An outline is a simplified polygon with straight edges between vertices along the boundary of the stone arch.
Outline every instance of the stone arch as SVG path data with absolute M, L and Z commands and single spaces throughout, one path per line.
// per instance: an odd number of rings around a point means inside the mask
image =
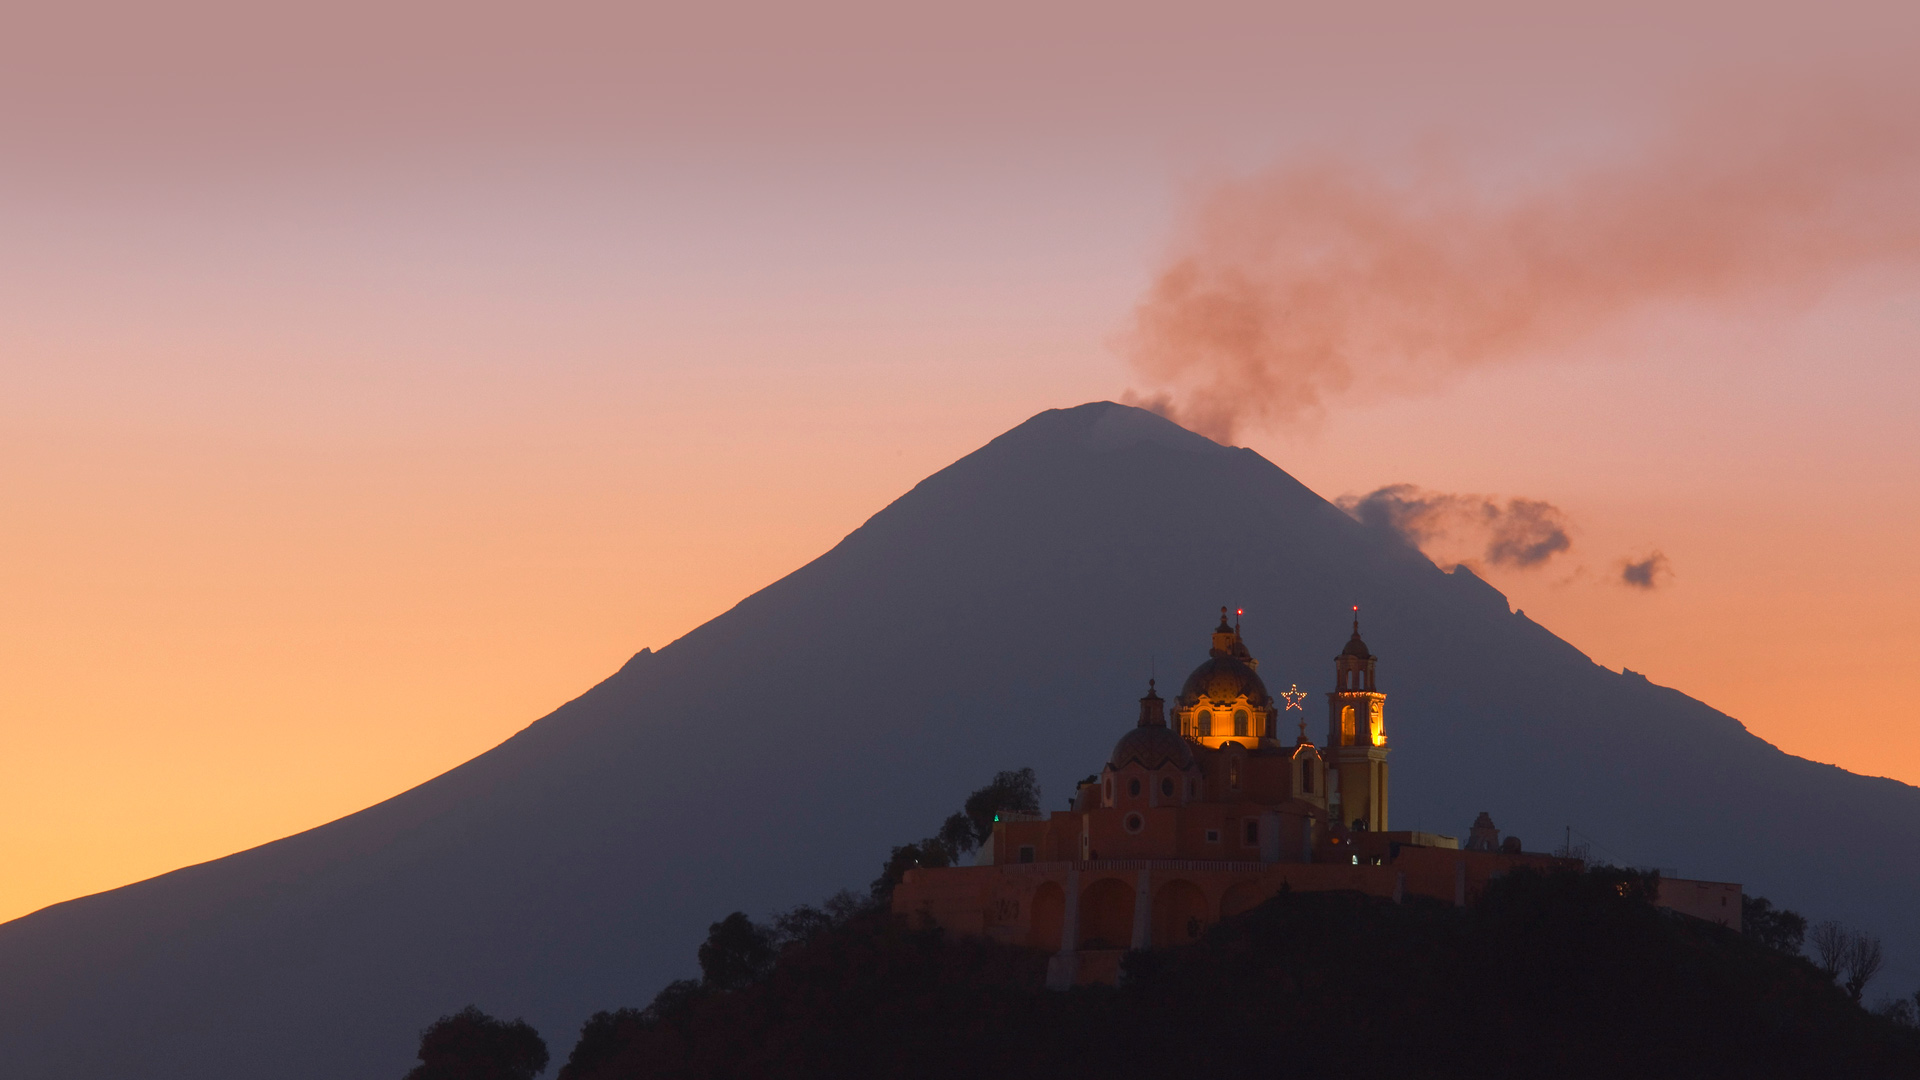
M 1104 878 L 1086 887 L 1081 896 L 1079 918 L 1080 949 L 1126 949 L 1132 944 L 1135 891 L 1133 886 L 1117 878 Z
M 1222 897 L 1220 907 L 1220 917 L 1224 919 L 1239 915 L 1260 905 L 1266 898 L 1266 893 L 1259 883 L 1254 881 L 1241 881 L 1229 887 Z
M 1190 880 L 1173 880 L 1162 885 L 1157 892 L 1153 908 L 1154 921 L 1152 943 L 1157 948 L 1194 942 L 1212 921 L 1210 905 L 1203 891 Z
M 1030 918 L 1027 939 L 1027 946 L 1050 953 L 1058 952 L 1061 948 L 1065 906 L 1064 890 L 1057 882 L 1048 881 L 1040 883 L 1029 903 Z

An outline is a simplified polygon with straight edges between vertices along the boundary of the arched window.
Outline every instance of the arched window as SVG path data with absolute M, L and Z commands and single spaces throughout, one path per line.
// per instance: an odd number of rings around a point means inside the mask
M 1196 723 L 1199 737 L 1210 737 L 1212 733 L 1212 712 L 1208 710 L 1201 710 L 1196 715 Z
M 1233 712 L 1234 735 L 1244 737 L 1249 735 L 1249 713 L 1244 709 Z
M 1170 777 L 1163 777 L 1161 781 L 1161 793 L 1163 797 L 1171 798 L 1174 794 L 1175 789 L 1174 780 Z
M 1311 758 L 1301 758 L 1301 789 L 1304 794 L 1311 794 L 1313 790 L 1313 771 Z
M 1343 706 L 1341 713 L 1341 723 L 1340 728 L 1342 745 L 1352 745 L 1355 737 L 1355 709 L 1351 706 Z

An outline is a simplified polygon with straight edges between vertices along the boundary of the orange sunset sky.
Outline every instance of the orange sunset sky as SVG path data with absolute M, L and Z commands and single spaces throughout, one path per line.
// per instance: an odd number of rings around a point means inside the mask
M 1551 503 L 1572 545 L 1533 566 L 1486 561 L 1484 538 L 1463 524 L 1427 536 L 1436 560 L 1470 559 L 1526 613 L 1594 657 L 1707 700 L 1792 754 L 1920 783 L 1920 439 L 1920 204 L 1914 4 L 1594 4 L 1586 14 L 1522 4 L 792 5 L 280 5 L 81 3 L 15 14 L 0 41 L 0 387 L 0 919 L 271 840 L 384 799 L 485 750 L 650 647 L 658 648 L 819 554 L 917 481 L 1039 410 L 1099 399 L 1158 400 L 1178 418 L 1258 451 L 1330 499 L 1391 485 Z M 1182 269 L 1247 290 L 1238 307 L 1168 302 Z M 1670 569 L 1645 590 L 1621 582 L 1622 563 L 1659 551 Z M 1290 262 L 1303 234 L 1320 262 Z

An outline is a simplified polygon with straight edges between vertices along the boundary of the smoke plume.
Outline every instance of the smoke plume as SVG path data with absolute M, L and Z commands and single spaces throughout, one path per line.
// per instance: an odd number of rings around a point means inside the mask
M 1364 496 L 1342 496 L 1337 504 L 1364 524 L 1391 529 L 1430 555 L 1461 545 L 1481 550 L 1480 559 L 1487 565 L 1524 569 L 1539 566 L 1572 546 L 1565 514 L 1547 501 L 1513 497 L 1503 502 L 1489 496 L 1426 491 L 1411 484 L 1387 485 Z
M 1623 560 L 1620 567 L 1620 581 L 1624 585 L 1644 590 L 1655 589 L 1672 574 L 1670 561 L 1662 552 L 1655 550 L 1643 558 Z
M 1662 305 L 1711 309 L 1759 298 L 1789 310 L 1810 305 L 1841 276 L 1876 261 L 1920 258 L 1920 201 L 1907 196 L 1920 165 L 1913 114 L 1889 96 L 1801 90 L 1702 108 L 1623 163 L 1573 169 L 1548 182 L 1494 197 L 1447 170 L 1426 169 L 1407 179 L 1337 160 L 1292 164 L 1215 188 L 1194 206 L 1172 256 L 1139 304 L 1121 346 L 1151 389 L 1130 398 L 1224 442 L 1242 428 L 1308 418 L 1355 391 L 1401 395 L 1433 390 L 1464 370 L 1563 353 L 1627 316 Z

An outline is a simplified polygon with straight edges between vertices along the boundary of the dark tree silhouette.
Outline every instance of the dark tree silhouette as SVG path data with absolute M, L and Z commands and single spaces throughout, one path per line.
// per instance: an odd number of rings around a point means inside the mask
M 572 1080 L 595 1073 L 615 1059 L 632 1031 L 641 1027 L 647 1020 L 642 1010 L 623 1008 L 613 1012 L 598 1011 L 583 1026 L 579 1040 L 558 1074 L 557 1080 Z
M 1814 950 L 1817 967 L 1830 978 L 1838 980 L 1845 965 L 1851 937 L 1838 921 L 1826 920 L 1814 926 L 1808 936 Z
M 1814 948 L 1819 969 L 1838 984 L 1857 1002 L 1883 963 L 1883 948 L 1879 937 L 1868 933 L 1850 931 L 1837 921 L 1827 920 L 1813 927 L 1809 937 Z
M 802 905 L 774 916 L 772 932 L 777 945 L 782 949 L 808 943 L 823 934 L 831 931 L 857 916 L 873 909 L 873 902 L 848 890 L 843 890 L 827 898 L 820 906 Z
M 768 930 L 755 924 L 743 912 L 733 912 L 720 922 L 711 925 L 708 938 L 697 950 L 703 985 L 708 990 L 728 990 L 740 988 L 758 979 L 770 969 L 777 954 Z
M 549 1060 L 548 1049 L 536 1030 L 519 1018 L 509 1022 L 498 1020 L 470 1005 L 458 1013 L 443 1017 L 422 1031 L 418 1057 L 421 1063 L 407 1074 L 405 1080 L 528 1080 L 545 1070 Z
M 985 843 L 992 835 L 996 815 L 1005 812 L 1032 814 L 1040 812 L 1041 792 L 1034 770 L 1029 767 L 1016 770 L 998 772 L 989 784 L 973 792 L 964 803 L 964 814 L 971 824 L 976 843 Z
M 1750 941 L 1785 955 L 1799 955 L 1807 930 L 1807 920 L 1796 912 L 1782 908 L 1776 908 L 1764 897 L 1742 896 L 1742 934 Z
M 956 812 L 948 817 L 943 823 L 935 838 L 949 851 L 957 855 L 973 851 L 978 847 L 981 841 L 976 837 L 974 825 L 970 818 L 963 812 Z
M 871 884 L 870 895 L 877 902 L 887 901 L 906 871 L 918 867 L 940 868 L 953 865 L 991 837 L 996 816 L 1005 812 L 1038 813 L 1041 795 L 1034 769 L 1028 768 L 998 772 L 989 784 L 975 791 L 965 800 L 962 811 L 946 818 L 935 835 L 920 842 L 894 847 L 880 877 Z
M 934 839 L 893 847 L 888 860 L 883 866 L 881 876 L 871 884 L 870 895 L 876 902 L 883 903 L 890 899 L 894 889 L 903 878 L 906 871 L 918 867 L 938 868 L 952 865 L 953 859 L 946 847 Z
M 1845 960 L 1845 977 L 1842 985 L 1857 1003 L 1861 1000 L 1864 990 L 1882 965 L 1883 961 L 1883 950 L 1881 941 L 1877 936 L 1863 932 L 1856 932 L 1851 935 Z

